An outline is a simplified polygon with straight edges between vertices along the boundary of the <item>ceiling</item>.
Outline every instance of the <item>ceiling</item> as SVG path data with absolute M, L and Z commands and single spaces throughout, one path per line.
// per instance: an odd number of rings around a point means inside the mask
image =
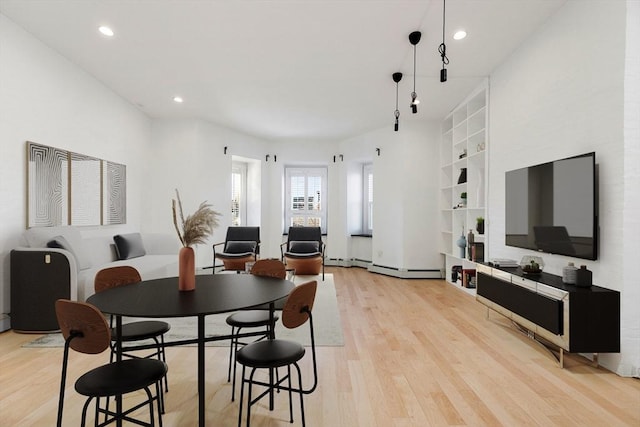
M 395 104 L 395 84 L 390 76 L 397 71 L 405 73 L 399 88 L 400 127 L 405 120 L 441 119 L 561 6 L 566 0 L 450 0 L 446 2 L 446 34 L 448 82 L 439 83 L 440 59 L 437 49 L 442 40 L 442 0 L 17 0 L 0 0 L 0 12 L 80 67 L 152 118 L 198 118 L 267 140 L 280 141 L 308 141 L 341 140 L 386 126 L 393 127 Z M 413 82 L 413 48 L 407 39 L 410 32 L 420 30 L 423 38 L 417 46 L 416 91 L 421 101 L 417 115 L 412 115 L 409 106 Z M 116 35 L 108 39 L 96 30 L 101 24 L 110 26 Z M 459 42 L 452 39 L 454 31 L 463 27 L 469 35 Z M 172 100 L 177 94 L 185 100 L 181 105 Z

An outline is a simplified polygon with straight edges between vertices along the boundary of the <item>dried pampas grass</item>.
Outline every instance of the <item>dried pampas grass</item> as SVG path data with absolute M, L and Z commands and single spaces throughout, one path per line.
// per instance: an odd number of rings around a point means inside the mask
M 173 222 L 179 238 L 184 247 L 189 247 L 193 245 L 206 243 L 206 239 L 212 234 L 214 229 L 218 226 L 218 218 L 221 214 L 211 209 L 210 203 L 202 202 L 196 211 L 185 219 L 181 202 L 178 190 L 176 189 L 177 202 L 174 198 L 172 204 Z M 179 212 L 180 226 L 178 222 L 178 214 Z

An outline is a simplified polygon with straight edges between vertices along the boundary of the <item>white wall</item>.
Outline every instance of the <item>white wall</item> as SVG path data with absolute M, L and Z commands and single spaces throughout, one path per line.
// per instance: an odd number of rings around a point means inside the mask
M 400 132 L 394 132 L 391 125 L 344 141 L 340 144 L 340 152 L 344 153 L 345 161 L 360 164 L 369 160 L 373 160 L 374 186 L 374 227 L 371 258 L 365 258 L 380 266 L 404 269 L 441 269 L 441 260 L 437 246 L 437 227 L 432 226 L 437 222 L 438 174 L 438 157 L 439 123 L 406 119 L 401 121 Z M 356 229 L 352 224 L 344 234 L 346 239 Z M 354 174 L 356 170 L 352 167 L 345 169 L 344 173 Z M 361 254 L 347 254 L 347 257 L 363 258 Z M 343 217 L 347 217 L 346 210 L 343 210 Z M 375 151 L 380 148 L 380 155 Z
M 328 171 L 327 205 L 327 236 L 323 239 L 327 245 L 327 257 L 334 257 L 338 247 L 332 242 L 332 238 L 342 229 L 342 222 L 336 215 L 340 202 L 340 180 L 336 171 L 339 166 L 333 163 L 333 155 L 337 154 L 335 142 L 327 141 L 303 141 L 277 142 L 271 143 L 269 150 L 278 157 L 275 163 L 272 158 L 265 164 L 271 184 L 269 188 L 265 188 L 265 198 L 270 199 L 270 207 L 263 224 L 268 245 L 267 249 L 272 256 L 280 257 L 280 244 L 287 239 L 282 234 L 289 227 L 285 227 L 283 215 L 284 203 L 284 171 L 286 166 L 314 166 L 327 167 Z
M 175 233 L 175 229 L 172 221 L 171 200 L 176 198 L 175 189 L 179 190 L 185 216 L 194 212 L 202 201 L 206 201 L 211 204 L 213 209 L 220 213 L 219 226 L 206 244 L 196 246 L 196 265 L 200 267 L 212 265 L 213 243 L 224 241 L 227 229 L 231 222 L 231 205 L 230 198 L 232 157 L 235 155 L 250 159 L 264 159 L 267 145 L 264 141 L 205 121 L 193 119 L 194 120 L 157 120 L 153 122 L 152 129 L 153 148 L 148 155 L 150 178 L 145 189 L 146 222 L 154 231 Z M 262 184 L 264 192 L 269 190 L 271 184 L 263 169 Z M 270 205 L 266 198 L 262 197 L 263 208 Z M 223 153 L 227 146 L 227 155 Z M 263 256 L 266 254 L 262 245 Z
M 98 81 L 34 38 L 0 13 L 0 155 L 4 163 L 0 171 L 0 192 L 2 199 L 0 206 L 0 311 L 7 314 L 10 308 L 9 277 L 10 250 L 19 245 L 21 233 L 26 229 L 26 140 L 125 164 L 127 168 L 127 215 L 129 224 L 140 225 L 143 213 L 141 197 L 143 179 L 146 179 L 146 162 L 142 160 L 150 141 L 150 120 L 133 106 L 124 101 Z
M 437 144 L 439 129 L 438 124 L 407 121 L 400 132 L 396 133 L 384 128 L 345 142 L 321 141 L 267 142 L 199 120 L 155 120 L 152 127 L 153 148 L 147 157 L 150 179 L 144 193 L 147 226 L 155 230 L 173 230 L 170 207 L 175 188 L 179 188 L 186 215 L 205 199 L 224 215 L 210 243 L 223 241 L 226 229 L 230 223 L 230 207 L 229 196 L 232 155 L 255 159 L 261 164 L 262 195 L 261 233 L 261 256 L 266 257 L 279 257 L 284 228 L 283 219 L 283 179 L 285 166 L 326 166 L 328 170 L 328 215 L 327 258 L 350 259 L 350 236 L 354 231 L 354 221 L 360 221 L 349 214 L 352 198 L 359 199 L 361 188 L 352 183 L 354 170 L 365 161 L 374 161 L 375 200 L 383 201 L 375 206 L 376 228 L 373 241 L 381 254 L 373 253 L 374 262 L 386 266 L 411 269 L 439 269 L 440 260 L 436 245 L 430 246 L 424 242 L 436 242 L 435 232 L 437 189 Z M 209 244 L 196 247 L 198 266 L 211 265 L 212 251 Z M 376 156 L 375 147 L 381 147 L 381 156 Z M 364 259 L 373 259 L 370 252 Z M 343 153 L 343 162 L 338 156 Z M 225 145 L 228 149 L 224 156 Z
M 640 316 L 638 308 L 640 304 L 640 287 L 637 280 L 637 243 L 640 239 L 640 169 L 640 6 L 640 2 L 633 0 L 627 0 L 626 63 L 624 77 L 624 167 L 623 246 L 622 251 L 624 258 L 623 268 L 624 286 L 624 297 L 621 302 L 621 337 L 623 345 L 623 353 L 620 363 L 619 372 L 640 378 Z
M 595 150 L 598 165 L 600 197 L 599 203 L 600 229 L 599 259 L 595 261 L 574 260 L 565 256 L 544 255 L 545 271 L 561 275 L 561 268 L 569 261 L 587 265 L 593 272 L 594 284 L 620 291 L 622 301 L 637 293 L 638 283 L 633 274 L 623 275 L 625 261 L 631 265 L 633 260 L 624 253 L 624 241 L 631 236 L 625 233 L 623 219 L 631 213 L 625 209 L 625 180 L 639 175 L 627 175 L 625 168 L 625 139 L 623 135 L 625 50 L 625 1 L 574 1 L 570 0 L 541 28 L 512 54 L 510 58 L 493 72 L 490 78 L 490 149 L 488 230 L 491 256 L 495 258 L 512 258 L 518 260 L 524 255 L 532 255 L 531 251 L 504 246 L 504 205 L 505 171 Z M 601 355 L 600 362 L 606 367 L 622 374 L 638 373 L 639 359 L 637 350 L 638 332 L 637 327 L 635 333 L 622 335 L 622 353 Z M 638 323 L 637 301 L 634 315 L 625 314 L 625 322 Z M 630 208 L 637 218 L 638 202 Z

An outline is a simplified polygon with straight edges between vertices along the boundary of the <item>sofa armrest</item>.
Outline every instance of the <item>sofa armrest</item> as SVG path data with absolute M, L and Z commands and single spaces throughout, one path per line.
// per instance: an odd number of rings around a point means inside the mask
M 57 253 L 64 257 L 57 258 L 64 261 L 69 271 L 69 285 L 70 299 L 80 301 L 84 301 L 83 297 L 79 299 L 77 282 L 78 278 L 78 270 L 76 260 L 73 254 L 67 250 L 56 248 L 41 248 L 17 247 L 12 251 L 11 256 L 16 258 L 17 262 L 23 262 L 24 257 L 23 254 L 29 254 L 33 256 L 34 253 L 39 253 L 42 264 L 33 265 L 29 268 L 37 269 L 51 261 L 51 257 L 47 258 L 47 254 Z M 47 275 L 42 275 L 45 281 L 58 279 L 55 277 L 47 277 Z
M 76 262 L 74 256 L 68 251 L 61 249 L 49 249 L 20 247 L 11 251 L 10 260 L 10 285 L 11 327 L 18 332 L 48 332 L 58 330 L 59 326 L 55 312 L 55 300 L 62 299 L 83 300 L 82 296 L 78 295 L 77 274 Z

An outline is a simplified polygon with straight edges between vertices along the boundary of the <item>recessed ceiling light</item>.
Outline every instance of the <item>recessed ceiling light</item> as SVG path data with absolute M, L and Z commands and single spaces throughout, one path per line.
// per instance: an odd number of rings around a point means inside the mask
M 108 37 L 110 37 L 114 36 L 114 32 L 113 31 L 110 27 L 104 26 L 100 26 L 98 30 L 104 35 Z
M 183 98 L 179 96 L 176 96 L 172 99 L 177 103 L 181 103 L 183 102 Z
M 459 40 L 464 39 L 467 35 L 466 31 L 462 30 L 458 30 L 453 36 L 453 37 L 455 40 Z

